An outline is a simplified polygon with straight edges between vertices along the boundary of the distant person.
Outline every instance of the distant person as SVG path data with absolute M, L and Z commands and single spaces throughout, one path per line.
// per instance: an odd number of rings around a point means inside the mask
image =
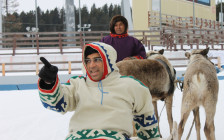
M 109 45 L 99 42 L 95 42 L 84 46 L 82 55 L 83 73 L 87 73 L 87 77 L 79 76 L 75 76 L 71 78 L 67 84 L 60 84 L 57 73 L 59 68 L 50 64 L 46 59 L 42 57 L 41 60 L 45 65 L 41 70 L 39 74 L 38 88 L 41 101 L 45 108 L 64 114 L 69 111 L 75 111 L 75 112 L 70 120 L 69 133 L 65 140 L 86 140 L 90 139 L 101 140 L 129 140 L 133 132 L 132 122 L 134 119 L 138 137 L 143 140 L 158 140 L 160 136 L 158 129 L 158 122 L 154 114 L 154 110 L 152 102 L 152 98 L 148 88 L 142 83 L 132 77 L 126 76 L 121 76 L 115 62 L 117 57 L 116 51 Z
M 112 18 L 110 22 L 110 35 L 107 36 L 102 38 L 100 42 L 103 42 L 112 46 L 117 52 L 117 60 L 116 62 L 122 61 L 124 59 L 129 59 L 133 58 L 144 59 L 146 58 L 146 52 L 144 47 L 142 43 L 137 39 L 133 37 L 128 35 L 128 22 L 126 18 L 122 16 L 118 15 Z

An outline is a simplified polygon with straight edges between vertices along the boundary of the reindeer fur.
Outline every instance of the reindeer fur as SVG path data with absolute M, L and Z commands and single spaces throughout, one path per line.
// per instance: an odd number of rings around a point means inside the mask
M 215 140 L 215 133 L 214 118 L 216 110 L 216 106 L 218 97 L 218 93 L 219 85 L 216 73 L 215 67 L 207 57 L 207 54 L 209 50 L 209 48 L 202 50 L 194 50 L 190 53 L 186 52 L 185 55 L 189 60 L 189 62 L 184 78 L 184 84 L 182 101 L 181 112 L 181 119 L 178 128 L 178 139 L 181 140 L 181 139 L 187 119 L 190 113 L 190 111 L 193 111 L 195 123 L 195 127 L 197 132 L 197 140 L 201 140 L 200 133 L 200 123 L 199 110 L 199 106 L 203 106 L 205 110 L 206 118 L 206 120 L 204 130 L 207 140 Z
M 160 100 L 165 100 L 166 107 L 169 125 L 170 127 L 170 133 L 171 131 L 173 126 L 172 107 L 173 95 L 176 85 L 174 82 L 172 94 L 168 92 L 170 88 L 170 80 L 169 75 L 164 65 L 162 64 L 158 61 L 155 59 L 159 59 L 163 61 L 167 64 L 170 69 L 173 78 L 174 76 L 174 70 L 171 64 L 170 63 L 163 55 L 164 50 L 159 50 L 161 51 L 152 51 L 148 53 L 147 54 L 147 59 L 138 59 L 121 61 L 117 63 L 117 65 L 119 69 L 121 75 L 125 75 L 132 76 L 141 81 L 148 87 L 152 96 L 153 103 L 156 117 L 157 117 L 159 123 L 159 120 L 157 108 L 157 101 Z

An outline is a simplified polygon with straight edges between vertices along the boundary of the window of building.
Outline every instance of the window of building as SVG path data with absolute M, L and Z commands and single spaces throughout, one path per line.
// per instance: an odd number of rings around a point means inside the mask
M 195 2 L 201 4 L 210 6 L 210 0 L 194 0 Z M 188 1 L 192 1 L 193 3 L 193 0 L 186 0 Z
M 160 0 L 152 0 L 152 11 L 160 11 Z

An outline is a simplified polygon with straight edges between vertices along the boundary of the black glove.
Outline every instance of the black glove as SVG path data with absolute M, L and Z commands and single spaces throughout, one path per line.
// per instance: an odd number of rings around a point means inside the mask
M 55 82 L 57 77 L 58 67 L 55 66 L 50 64 L 44 57 L 40 57 L 40 59 L 43 63 L 44 65 L 41 69 L 39 73 L 39 77 L 46 83 L 50 84 Z

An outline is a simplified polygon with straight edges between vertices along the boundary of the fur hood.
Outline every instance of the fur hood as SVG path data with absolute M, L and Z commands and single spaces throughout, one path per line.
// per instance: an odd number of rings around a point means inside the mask
M 104 68 L 104 72 L 103 76 L 101 80 L 105 79 L 111 72 L 115 71 L 119 71 L 118 67 L 116 65 L 117 53 L 115 49 L 111 46 L 107 44 L 100 42 L 92 42 L 94 43 L 87 44 L 83 47 L 82 56 L 83 69 L 82 70 L 84 75 L 86 75 L 93 81 L 94 81 L 91 77 L 87 70 L 86 65 L 84 60 L 85 58 L 85 52 L 87 47 L 90 47 L 98 51 L 103 61 Z

